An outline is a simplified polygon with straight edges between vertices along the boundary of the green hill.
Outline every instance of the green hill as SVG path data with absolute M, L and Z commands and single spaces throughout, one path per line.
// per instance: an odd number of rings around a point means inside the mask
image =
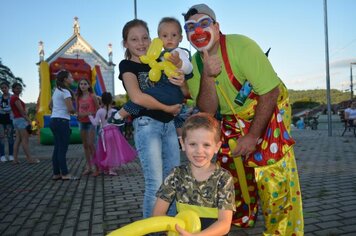
M 289 89 L 290 100 L 291 104 L 301 101 L 310 102 L 317 102 L 321 104 L 326 104 L 326 90 L 324 89 L 304 90 L 293 90 Z M 339 90 L 333 89 L 330 90 L 331 103 L 333 104 L 337 104 L 343 101 L 351 99 L 350 98 L 350 92 L 343 92 Z

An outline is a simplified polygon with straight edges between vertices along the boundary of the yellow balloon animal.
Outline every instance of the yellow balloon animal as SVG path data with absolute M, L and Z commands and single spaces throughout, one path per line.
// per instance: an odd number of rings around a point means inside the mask
M 157 62 L 158 57 L 159 57 L 163 47 L 163 41 L 158 38 L 154 38 L 156 39 L 153 39 L 150 45 L 146 55 L 140 56 L 140 59 L 142 63 L 147 64 L 152 68 L 149 72 L 149 79 L 154 82 L 156 82 L 160 80 L 162 73 L 161 71 L 163 70 L 165 74 L 169 77 L 174 77 L 179 75 L 176 71 L 176 66 L 169 61 L 166 60 L 171 56 L 168 52 L 164 54 L 165 61 Z
M 241 156 L 237 157 L 233 157 L 240 185 L 243 199 L 245 200 L 246 204 L 250 204 L 251 200 L 249 194 L 248 189 L 244 167 L 243 162 Z M 237 146 L 237 142 L 234 140 L 233 139 L 229 139 L 228 142 L 230 149 L 230 151 L 234 150 L 236 147 Z
M 175 225 L 178 224 L 182 228 L 191 233 L 195 233 L 200 232 L 201 228 L 201 224 L 200 219 L 197 213 L 193 211 L 188 210 L 178 213 L 175 217 L 163 216 L 158 216 L 152 217 L 134 222 L 121 228 L 114 231 L 108 234 L 108 236 L 138 236 L 145 235 L 151 233 L 159 232 L 168 231 L 168 236 L 178 236 L 178 232 L 175 229 Z

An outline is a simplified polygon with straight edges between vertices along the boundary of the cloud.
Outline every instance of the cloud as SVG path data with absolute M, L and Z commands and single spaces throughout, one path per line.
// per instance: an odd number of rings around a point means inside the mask
M 288 86 L 288 88 L 295 89 L 318 89 L 322 88 L 325 89 L 326 78 L 326 74 L 325 71 L 320 71 L 322 72 L 319 72 L 308 74 L 299 75 L 289 79 L 285 81 Z M 330 75 L 331 89 L 339 89 L 344 90 L 350 82 L 348 81 L 350 80 L 344 80 L 340 81 L 339 79 L 343 74 L 339 71 L 333 70 L 335 71 L 330 71 Z
M 347 59 L 337 60 L 330 63 L 330 68 L 341 68 L 350 67 L 350 64 L 351 62 L 356 63 L 356 58 L 351 58 Z

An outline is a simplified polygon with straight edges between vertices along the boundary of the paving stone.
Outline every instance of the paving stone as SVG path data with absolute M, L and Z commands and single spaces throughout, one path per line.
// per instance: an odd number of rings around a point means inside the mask
M 70 228 L 64 228 L 61 233 L 61 234 L 59 235 L 64 236 L 74 235 L 74 227 L 72 228 L 68 227 Z
M 91 215 L 87 213 L 81 213 L 79 219 L 79 221 L 85 221 L 90 219 L 91 217 Z
M 312 234 L 319 236 L 324 236 L 328 235 L 329 236 L 335 236 L 344 235 L 344 231 L 343 230 L 332 228 L 334 229 L 329 229 L 317 231 L 316 231 Z
M 103 234 L 104 230 L 103 229 L 102 224 L 93 224 L 92 227 L 92 234 Z
M 15 214 L 8 214 L 10 215 L 6 215 L 2 220 L 2 221 L 7 222 L 12 222 L 16 219 L 17 215 Z
M 31 229 L 21 229 L 20 231 L 15 234 L 18 236 L 26 236 L 31 235 Z
M 332 215 L 337 214 L 342 212 L 341 210 L 334 208 L 333 209 L 327 210 L 323 210 L 319 212 L 318 213 L 322 216 L 320 217 L 327 215 Z
M 319 227 L 315 224 L 305 224 L 305 226 L 304 230 L 305 234 L 311 233 L 321 229 L 320 227 Z
M 9 227 L 4 231 L 3 235 L 16 235 L 18 231 L 22 230 L 21 229 L 21 227 L 19 226 L 13 227 L 15 226 L 11 226 Z
M 35 231 L 31 233 L 34 235 L 39 236 L 45 236 L 46 234 L 47 233 L 43 230 L 39 231 Z
M 12 225 L 23 225 L 24 223 L 27 219 L 26 217 L 17 217 L 12 221 Z
M 318 223 L 316 225 L 321 228 L 324 229 L 330 228 L 334 228 L 342 226 L 342 223 L 337 221 L 330 221 L 326 222 Z
M 349 212 L 345 212 L 338 214 L 344 218 L 356 218 L 356 211 L 347 211 Z
M 57 235 L 58 233 L 59 231 L 60 233 L 61 228 L 61 224 L 51 224 L 51 225 L 47 231 L 46 235 L 47 234 L 49 235 L 53 234 Z
M 89 229 L 89 221 L 80 221 L 77 226 L 77 229 L 81 231 L 88 229 Z

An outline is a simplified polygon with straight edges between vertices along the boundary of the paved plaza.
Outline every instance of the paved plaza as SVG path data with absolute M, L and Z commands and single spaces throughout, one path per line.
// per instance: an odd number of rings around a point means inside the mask
M 142 173 L 138 160 L 121 167 L 118 176 L 81 177 L 80 181 L 51 181 L 52 174 L 51 157 L 53 146 L 39 145 L 38 137 L 34 136 L 31 139 L 31 153 L 42 161 L 38 164 L 27 164 L 22 154 L 20 158 L 21 162 L 18 166 L 8 162 L 0 164 L 0 235 L 64 235 L 104 235 L 120 227 L 137 220 L 141 219 L 141 210 L 144 186 Z M 346 132 L 342 138 L 343 125 L 336 118 L 332 118 L 337 120 L 333 123 L 333 135 L 329 137 L 325 121 L 319 125 L 319 130 L 293 130 L 292 134 L 296 141 L 295 149 L 301 183 L 304 208 L 305 226 L 305 235 L 331 236 L 336 235 L 356 235 L 356 139 L 351 132 Z M 80 176 L 85 163 L 81 145 L 70 145 L 67 159 L 69 168 L 74 175 Z M 263 220 L 260 215 L 258 222 L 254 228 L 245 230 L 232 227 L 229 236 L 240 235 L 260 235 L 263 231 Z

